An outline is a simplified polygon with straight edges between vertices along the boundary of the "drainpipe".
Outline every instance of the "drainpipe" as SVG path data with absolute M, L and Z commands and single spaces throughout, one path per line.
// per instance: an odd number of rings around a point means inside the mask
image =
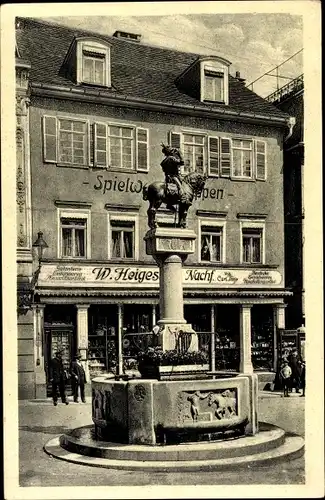
M 289 133 L 288 134 L 284 139 L 284 143 L 288 141 L 288 139 L 292 136 L 294 125 L 295 127 L 296 122 L 296 118 L 294 117 L 289 117 L 286 123 L 289 129 Z

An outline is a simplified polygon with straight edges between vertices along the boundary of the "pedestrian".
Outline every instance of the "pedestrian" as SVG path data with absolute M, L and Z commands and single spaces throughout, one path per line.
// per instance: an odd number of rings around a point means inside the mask
M 52 384 L 52 393 L 53 403 L 56 407 L 58 403 L 58 390 L 60 395 L 62 402 L 67 405 L 70 403 L 67 400 L 65 392 L 65 388 L 67 376 L 62 360 L 62 351 L 57 351 L 54 358 L 51 360 L 50 369 L 50 381 Z
M 284 397 L 289 397 L 289 390 L 292 371 L 287 361 L 285 361 L 280 371 L 280 376 L 282 383 L 283 389 L 283 393 Z
M 155 347 L 157 347 L 159 343 L 159 335 L 158 335 L 160 330 L 160 326 L 157 324 L 153 326 L 152 331 L 152 345 Z
M 80 389 L 80 396 L 83 403 L 86 403 L 85 396 L 85 384 L 87 384 L 85 371 L 81 363 L 81 356 L 79 353 L 74 359 L 71 365 L 71 379 L 74 402 L 78 403 L 78 399 L 79 387 Z
M 295 391 L 298 395 L 300 392 L 300 386 L 301 380 L 300 382 L 302 368 L 301 366 L 301 362 L 297 349 L 294 349 L 288 358 L 289 365 L 291 369 L 292 373 L 291 382 L 292 388 L 295 388 Z
M 302 361 L 301 365 L 302 369 L 301 374 L 301 383 L 302 393 L 300 397 L 305 397 L 305 378 L 306 366 L 305 361 Z

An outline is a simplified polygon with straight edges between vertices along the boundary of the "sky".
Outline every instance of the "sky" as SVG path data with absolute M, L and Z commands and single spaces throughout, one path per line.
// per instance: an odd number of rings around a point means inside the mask
M 303 48 L 303 26 L 302 16 L 285 13 L 269 14 L 252 13 L 248 14 L 197 14 L 193 15 L 179 14 L 169 14 L 162 16 L 157 15 L 151 16 L 82 16 L 46 17 L 47 21 L 53 22 L 72 27 L 85 29 L 107 35 L 111 35 L 117 30 L 141 34 L 141 43 L 207 55 L 219 55 L 232 62 L 230 70 L 233 75 L 238 70 L 248 84 L 284 61 Z M 279 68 L 279 75 L 294 78 L 303 73 L 302 61 L 303 51 Z M 260 95 L 265 96 L 278 88 L 276 78 L 269 76 L 254 84 L 254 91 Z M 279 86 L 286 84 L 289 79 L 279 79 Z

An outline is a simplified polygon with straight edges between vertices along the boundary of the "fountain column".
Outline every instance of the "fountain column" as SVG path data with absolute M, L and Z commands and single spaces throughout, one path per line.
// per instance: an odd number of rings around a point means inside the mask
M 188 229 L 174 228 L 156 228 L 148 231 L 144 238 L 146 243 L 146 251 L 148 255 L 152 255 L 159 266 L 160 272 L 160 309 L 161 319 L 157 322 L 160 327 L 159 338 L 159 342 L 163 350 L 174 350 L 177 346 L 177 337 L 180 332 L 191 333 L 191 341 L 189 350 L 198 350 L 198 341 L 197 336 L 191 326 L 184 318 L 183 295 L 183 263 L 190 254 L 194 253 L 196 236 L 194 231 Z

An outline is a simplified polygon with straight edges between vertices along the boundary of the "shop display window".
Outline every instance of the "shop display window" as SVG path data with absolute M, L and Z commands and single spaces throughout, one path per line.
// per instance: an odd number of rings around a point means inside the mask
M 89 321 L 88 340 L 88 360 L 90 375 L 92 377 L 103 372 L 114 371 L 116 364 L 116 342 L 117 320 L 117 306 L 107 306 L 90 306 L 88 314 Z
M 274 348 L 273 350 L 274 338 L 273 311 L 272 306 L 257 305 L 252 307 L 251 314 L 251 340 L 252 344 L 251 351 L 254 370 L 258 370 L 273 371 L 274 367 Z

